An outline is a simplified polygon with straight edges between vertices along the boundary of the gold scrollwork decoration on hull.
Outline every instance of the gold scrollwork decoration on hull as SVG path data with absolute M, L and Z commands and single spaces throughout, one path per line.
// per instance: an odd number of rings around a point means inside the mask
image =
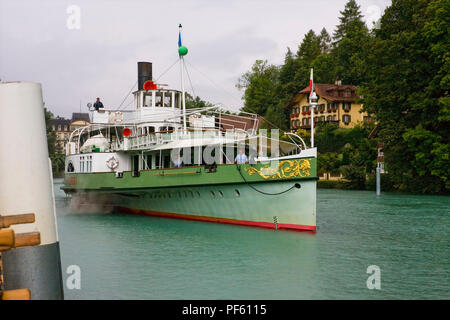
M 254 167 L 245 168 L 245 171 L 251 176 L 257 174 L 264 179 L 290 178 L 299 177 L 306 177 L 310 176 L 310 172 L 311 166 L 310 161 L 305 159 L 298 160 L 288 160 L 280 161 L 277 166 L 273 167 L 269 165 L 263 166 L 259 170 Z

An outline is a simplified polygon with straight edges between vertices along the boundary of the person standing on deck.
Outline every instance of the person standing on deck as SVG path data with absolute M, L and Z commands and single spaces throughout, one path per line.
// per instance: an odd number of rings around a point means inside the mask
M 98 96 L 94 105 L 95 110 L 97 111 L 101 108 L 105 108 L 104 107 Z
M 241 164 L 246 163 L 248 162 L 248 158 L 247 157 L 244 153 L 244 150 L 243 149 L 239 149 L 239 153 L 236 157 L 235 159 L 235 163 Z

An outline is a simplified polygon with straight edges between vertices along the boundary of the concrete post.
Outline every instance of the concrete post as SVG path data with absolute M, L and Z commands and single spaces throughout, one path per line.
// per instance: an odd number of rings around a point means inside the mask
M 34 223 L 10 226 L 16 233 L 39 232 L 41 241 L 40 245 L 36 246 L 14 248 L 3 253 L 2 258 L 5 290 L 24 288 L 30 289 L 32 299 L 63 299 L 63 289 L 59 245 L 57 231 L 54 201 L 52 175 L 47 146 L 46 128 L 41 85 L 37 83 L 23 82 L 2 82 L 0 86 L 0 106 L 1 110 L 0 123 L 0 215 L 13 215 L 27 213 L 34 213 L 36 218 Z
M 380 168 L 381 167 L 377 166 L 376 171 L 376 195 L 379 196 L 380 196 L 381 189 Z

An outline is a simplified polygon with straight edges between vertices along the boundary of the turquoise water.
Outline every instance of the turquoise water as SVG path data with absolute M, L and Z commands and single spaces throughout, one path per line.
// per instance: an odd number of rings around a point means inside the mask
M 318 230 L 316 234 L 255 228 L 153 217 L 112 214 L 75 214 L 69 212 L 67 199 L 59 189 L 62 183 L 58 180 L 55 184 L 57 212 L 64 280 L 69 276 L 65 272 L 68 265 L 78 265 L 81 269 L 81 290 L 65 290 L 65 299 L 450 299 L 450 213 L 450 197 L 386 194 L 377 198 L 374 192 L 319 189 L 317 208 Z M 369 290 L 365 284 L 369 275 L 366 271 L 369 265 L 377 265 L 381 270 L 381 290 Z

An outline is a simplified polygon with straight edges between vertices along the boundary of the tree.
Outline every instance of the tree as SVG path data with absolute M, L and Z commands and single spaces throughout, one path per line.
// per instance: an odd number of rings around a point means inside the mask
M 321 153 L 319 154 L 318 155 L 318 172 L 324 174 L 322 173 L 327 173 L 326 179 L 329 180 L 329 174 L 338 172 L 338 170 L 340 163 L 340 158 L 338 154 L 334 153 Z
M 56 146 L 55 148 L 56 142 L 56 135 L 51 125 L 50 120 L 55 116 L 50 111 L 45 108 L 44 109 L 46 128 L 47 139 L 48 151 L 49 155 L 53 155 L 56 151 Z
M 312 66 L 314 69 L 314 77 L 316 83 L 334 83 L 336 79 L 336 61 L 334 55 L 330 54 L 321 54 L 314 60 Z
M 346 37 L 356 29 L 361 29 L 365 27 L 365 23 L 362 19 L 363 17 L 361 13 L 359 5 L 357 4 L 355 0 L 349 0 L 345 6 L 344 11 L 340 11 L 341 16 L 339 17 L 340 23 L 337 27 L 333 34 L 333 46 L 336 47 L 338 43 Z
M 365 60 L 367 67 L 367 82 L 361 91 L 364 97 L 363 101 L 368 111 L 375 114 L 379 128 L 379 137 L 384 143 L 385 160 L 387 168 L 398 188 L 405 191 L 435 193 L 450 189 L 449 177 L 450 173 L 448 123 L 450 118 L 448 105 L 449 75 L 449 24 L 450 8 L 448 0 L 396 0 L 385 12 L 381 20 L 380 29 L 375 31 L 375 36 L 370 46 L 370 53 Z
M 319 36 L 317 36 L 313 30 L 309 30 L 307 34 L 304 37 L 298 49 L 297 54 L 297 59 L 308 65 L 311 65 L 315 58 L 322 53 L 321 50 L 321 40 Z
M 326 54 L 330 53 L 331 45 L 331 38 L 329 34 L 326 29 L 327 28 L 323 28 L 321 31 L 321 32 L 318 37 L 319 42 L 320 52 L 322 54 Z
M 365 81 L 366 68 L 365 59 L 370 52 L 368 48 L 371 38 L 367 27 L 362 19 L 360 8 L 354 0 L 349 0 L 346 5 L 344 11 L 341 11 L 340 24 L 337 26 L 332 39 L 334 39 L 332 52 L 335 59 L 335 71 L 336 77 L 344 83 L 348 84 L 359 85 Z
M 209 102 L 203 100 L 199 97 L 197 95 L 194 99 L 189 93 L 186 92 L 185 95 L 186 103 L 186 109 L 200 108 L 204 108 L 213 106 L 213 104 Z
M 247 72 L 240 77 L 236 86 L 239 90 L 244 90 L 244 94 L 243 98 L 244 102 L 244 107 L 241 109 L 246 112 L 255 113 L 259 115 L 264 116 L 269 108 L 278 105 L 278 98 L 276 90 L 278 83 L 279 71 L 278 67 L 268 64 L 267 60 L 257 60 L 253 65 L 250 71 Z

